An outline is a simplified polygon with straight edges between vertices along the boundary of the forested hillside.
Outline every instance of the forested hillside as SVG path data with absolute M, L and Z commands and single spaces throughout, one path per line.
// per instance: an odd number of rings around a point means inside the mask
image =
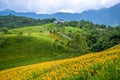
M 6 27 L 10 29 L 11 29 L 19 27 L 31 26 L 35 25 L 33 26 L 38 25 L 54 22 L 53 21 L 57 19 L 53 18 L 49 19 L 51 18 L 45 19 L 41 19 L 43 20 L 37 19 L 36 19 L 28 17 L 17 16 L 10 14 L 11 15 L 4 16 L 0 16 L 0 30 L 2 27 Z
M 81 37 L 85 37 L 83 38 L 86 44 L 88 47 L 88 53 L 89 51 L 91 52 L 104 50 L 117 44 L 120 43 L 120 26 L 116 26 L 112 27 L 113 26 L 107 26 L 103 24 L 102 25 L 98 24 L 95 24 L 89 21 L 83 21 L 85 20 L 77 21 L 66 21 L 62 23 L 60 22 L 56 24 L 56 23 L 53 22 L 57 19 L 54 18 L 50 19 L 44 19 L 42 20 L 29 18 L 27 17 L 23 17 L 11 15 L 7 15 L 9 16 L 1 16 L 0 19 L 0 25 L 1 31 L 5 34 L 11 34 L 13 33 L 7 30 L 9 29 L 13 29 L 13 28 L 29 26 L 38 25 L 42 26 L 43 28 L 46 27 L 47 27 L 48 31 L 51 33 L 58 34 L 59 32 L 59 35 L 62 34 L 68 37 L 68 38 L 71 38 L 71 41 L 70 39 L 67 41 L 69 41 L 68 45 L 66 44 L 68 46 L 73 48 L 73 47 L 75 48 L 79 46 L 76 44 L 81 44 L 82 38 L 80 40 L 79 38 Z M 39 32 L 46 32 L 46 30 L 39 30 Z M 67 30 L 64 28 L 68 28 L 66 27 L 70 27 L 72 28 Z M 73 45 L 71 45 L 69 44 L 73 43 Z M 22 29 L 21 32 L 23 32 Z M 79 39 L 77 39 L 74 38 L 78 38 Z M 47 26 L 45 25 L 48 24 Z M 19 30 L 18 33 L 20 32 Z M 78 41 L 81 40 L 80 42 Z M 75 43 L 72 42 L 77 42 Z M 76 51 L 78 51 L 77 49 Z

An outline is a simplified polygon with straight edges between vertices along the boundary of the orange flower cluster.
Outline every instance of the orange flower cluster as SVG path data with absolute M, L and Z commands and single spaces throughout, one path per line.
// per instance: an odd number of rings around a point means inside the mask
M 56 80 L 67 79 L 67 80 L 72 76 L 81 74 L 82 76 L 86 75 L 80 70 L 85 70 L 89 72 L 93 72 L 95 71 L 88 68 L 88 67 L 93 65 L 93 63 L 102 63 L 109 59 L 116 58 L 119 56 L 120 56 L 120 46 L 118 46 L 118 47 L 115 51 L 115 48 L 113 49 L 108 50 L 97 53 L 92 53 L 88 54 L 78 57 L 64 60 L 60 60 L 48 62 L 41 63 L 27 66 L 23 66 L 11 69 L 0 71 L 0 80 L 25 80 L 29 79 L 34 80 Z

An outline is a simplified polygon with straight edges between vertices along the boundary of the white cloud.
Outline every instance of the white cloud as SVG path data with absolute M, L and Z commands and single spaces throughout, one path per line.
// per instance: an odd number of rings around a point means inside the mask
M 80 13 L 86 10 L 93 9 L 97 10 L 98 9 L 103 8 L 107 8 L 112 6 L 118 3 L 120 3 L 120 0 L 0 0 L 0 10 L 9 9 L 11 9 L 17 11 L 26 11 L 40 13 L 48 13 L 63 12 L 79 13 Z

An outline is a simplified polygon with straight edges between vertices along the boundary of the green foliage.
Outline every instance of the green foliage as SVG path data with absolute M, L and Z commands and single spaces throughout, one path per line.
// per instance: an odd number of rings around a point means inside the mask
M 71 38 L 75 37 L 74 36 L 74 33 L 78 31 L 80 31 L 86 38 L 87 43 L 89 47 L 89 49 L 91 52 L 95 51 L 99 51 L 104 50 L 117 44 L 120 43 L 120 32 L 119 34 L 120 30 L 120 26 L 113 27 L 111 26 L 107 26 L 103 24 L 99 25 L 101 24 L 95 24 L 89 21 L 83 21 L 85 20 L 77 21 L 69 21 L 69 22 L 67 21 L 63 23 L 57 24 L 59 25 L 52 23 L 57 19 L 53 18 L 49 19 L 50 18 L 41 20 L 39 19 L 32 19 L 32 18 L 16 16 L 12 15 L 7 15 L 9 16 L 0 16 L 0 31 L 1 29 L 3 33 L 8 34 L 6 33 L 11 33 L 15 31 L 17 32 L 15 33 L 21 32 L 25 32 L 23 31 L 29 32 L 29 30 L 34 29 L 31 31 L 36 33 L 39 32 L 43 33 L 43 31 L 49 32 L 51 33 L 55 33 L 59 32 L 63 33 Z M 18 30 L 20 29 L 16 30 L 13 30 L 9 32 L 8 31 L 8 29 L 12 29 L 12 28 L 28 26 L 31 25 L 29 26 L 36 25 L 42 25 L 40 24 L 45 24 L 42 28 L 38 27 L 33 29 L 34 28 L 25 28 Z M 3 29 L 1 28 L 4 27 Z
M 5 34 L 9 33 L 8 32 L 8 28 L 6 27 L 2 27 L 2 32 Z
M 60 41 L 59 39 L 56 39 L 53 44 L 52 47 L 52 53 L 54 53 L 58 52 L 58 53 L 66 51 L 65 50 L 65 49 L 63 45 Z
M 6 43 L 6 39 L 4 35 L 4 34 L 1 33 L 0 36 L 0 47 L 5 45 Z
M 89 52 L 89 50 L 92 52 L 104 50 L 109 48 L 110 47 L 120 43 L 120 26 L 112 27 L 108 27 L 104 25 L 94 24 L 88 21 L 78 21 L 66 22 L 61 25 L 64 27 L 58 27 L 56 24 L 48 22 L 53 22 L 49 19 L 45 19 L 42 23 L 42 20 L 35 20 L 36 24 L 35 25 L 42 24 L 44 24 L 46 25 L 38 26 L 24 27 L 22 26 L 29 25 L 34 25 L 34 22 L 35 21 L 31 22 L 31 19 L 23 18 L 22 19 L 23 23 L 17 23 L 18 20 L 13 18 L 15 17 L 21 20 L 21 17 L 11 16 L 6 16 L 10 18 L 9 19 L 13 22 L 16 20 L 17 28 L 19 26 L 24 28 L 9 29 L 11 30 L 5 31 L 5 33 L 9 33 L 0 36 L 0 45 L 3 47 L 0 47 L 0 59 L 1 57 L 0 66 L 0 70 L 5 69 L 13 67 L 31 64 L 40 62 L 47 61 L 55 59 L 62 59 L 66 58 L 71 57 L 78 54 L 81 55 L 81 54 Z M 9 22 L 6 25 L 7 28 L 10 25 L 14 25 L 14 23 Z M 54 34 L 54 31 L 53 31 L 51 35 L 50 32 L 51 30 L 56 30 Z M 69 53 L 64 54 L 66 53 L 64 52 L 70 52 L 70 54 Z M 1 20 L 2 25 L 4 25 L 2 21 Z M 76 54 L 71 54 L 74 52 Z M 68 38 L 70 38 L 70 42 L 69 40 Z M 44 23 L 50 23 L 48 24 L 47 24 Z M 8 34 L 10 33 L 12 33 L 12 34 Z M 60 33 L 62 34 L 57 34 Z M 24 32 L 24 36 L 23 34 Z M 17 38 L 17 42 L 16 40 Z
M 72 74 L 71 77 L 68 79 L 71 80 L 119 80 L 120 76 L 119 72 L 120 74 L 120 68 L 119 70 L 120 62 L 119 64 L 120 58 L 119 56 L 118 58 L 114 58 L 114 59 L 107 60 L 103 63 L 93 63 L 92 66 L 88 66 L 88 69 L 86 70 L 84 69 L 79 71 L 79 74 L 73 76 Z
M 51 18 L 50 20 L 50 18 L 46 19 L 41 19 L 43 20 L 30 18 L 28 17 L 24 17 L 12 15 L 10 14 L 11 15 L 4 16 L 0 16 L 0 30 L 2 26 L 3 28 L 4 26 L 10 29 L 12 29 L 18 27 L 31 26 L 36 25 L 40 25 L 44 24 L 51 23 L 56 20 L 55 18 Z
M 115 59 L 106 61 L 104 64 L 101 64 L 101 68 L 100 68 L 96 71 L 95 69 L 96 72 L 93 73 L 95 74 L 91 73 L 92 74 L 94 75 L 91 75 L 89 79 L 90 80 L 119 80 L 120 76 L 119 72 L 120 73 L 119 67 L 120 65 L 119 60 L 120 62 L 120 57 L 116 58 Z M 95 66 L 93 65 L 92 67 L 94 71 Z
M 57 20 L 56 18 L 52 18 L 51 21 L 52 23 Z
M 17 42 L 21 42 L 22 41 L 23 33 L 24 32 L 19 32 L 17 36 Z
M 77 23 L 79 22 L 76 21 L 70 21 L 69 24 L 70 26 L 77 27 Z
M 74 36 L 71 42 L 71 45 L 70 45 L 74 50 L 75 53 L 79 53 L 77 52 L 84 54 L 82 53 L 87 53 L 89 48 L 88 49 L 88 45 L 86 41 L 85 37 L 78 32 L 74 35 Z
M 64 46 L 59 42 L 57 43 L 56 47 L 56 50 L 52 51 L 52 49 L 55 49 L 55 48 L 53 48 L 54 41 L 52 41 L 56 38 L 53 38 L 46 34 L 44 34 L 49 32 L 44 31 L 44 33 L 41 33 L 37 32 L 30 28 L 30 29 L 27 27 L 25 28 L 29 29 L 29 32 L 31 32 L 33 33 L 29 35 L 27 30 L 27 32 L 25 32 L 26 30 L 24 27 L 24 36 L 22 32 L 21 33 L 21 28 L 17 29 L 16 30 L 20 32 L 18 33 L 17 34 L 15 30 L 12 32 L 15 34 L 8 34 L 1 36 L 0 35 L 0 40 L 5 40 L 5 41 L 4 45 L 0 46 L 0 70 L 2 70 L 15 67 L 26 65 L 37 63 L 48 61 L 62 59 L 72 57 L 72 56 L 73 55 L 68 53 L 64 54 L 65 50 Z M 18 38 L 17 42 L 16 39 L 16 38 Z M 37 27 L 36 27 L 37 29 L 39 28 Z M 7 41 L 7 45 L 6 43 Z

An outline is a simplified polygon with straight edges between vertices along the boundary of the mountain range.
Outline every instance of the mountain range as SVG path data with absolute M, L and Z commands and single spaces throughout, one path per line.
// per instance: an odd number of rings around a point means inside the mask
M 115 25 L 120 25 L 120 3 L 118 4 L 113 6 L 109 8 L 105 8 L 98 10 L 91 10 L 85 11 L 81 13 L 67 13 L 59 12 L 51 14 L 38 14 L 31 12 L 17 12 L 9 9 L 3 10 L 5 11 L 0 11 L 0 16 L 3 16 L 11 14 L 18 16 L 22 16 L 40 19 L 50 18 L 54 18 L 53 17 L 58 19 L 62 19 L 66 21 L 75 20 L 87 20 L 95 23 L 108 25 L 117 26 Z

